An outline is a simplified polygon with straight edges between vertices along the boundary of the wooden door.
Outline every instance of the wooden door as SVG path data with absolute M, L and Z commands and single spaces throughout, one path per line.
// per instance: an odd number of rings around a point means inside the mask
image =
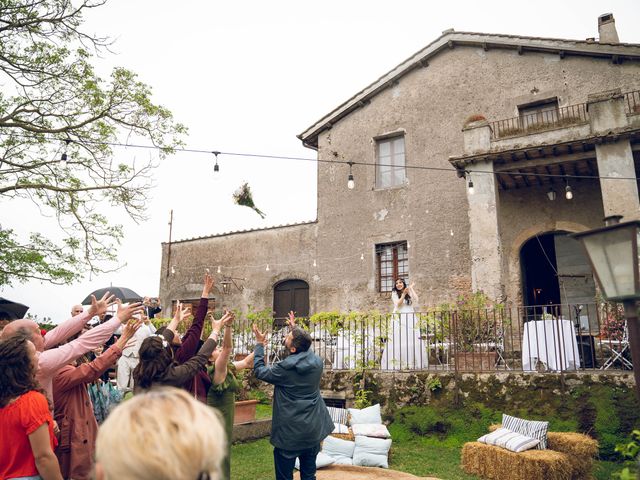
M 294 311 L 297 317 L 308 317 L 309 313 L 309 286 L 306 281 L 296 279 L 282 281 L 274 286 L 274 299 L 273 306 L 275 322 L 275 326 L 283 326 L 286 320 L 289 311 Z

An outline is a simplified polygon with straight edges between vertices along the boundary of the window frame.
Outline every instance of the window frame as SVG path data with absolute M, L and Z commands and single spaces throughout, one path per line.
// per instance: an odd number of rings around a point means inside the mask
M 397 132 L 391 134 L 375 137 L 375 188 L 379 190 L 402 187 L 407 184 L 406 153 L 406 136 L 404 132 Z M 390 152 L 388 156 L 389 162 L 383 162 L 391 165 L 389 174 L 391 179 L 388 185 L 382 185 L 380 181 L 381 177 L 381 156 L 380 151 L 382 143 L 388 143 Z M 394 141 L 402 139 L 402 165 L 396 165 L 395 158 L 401 154 L 394 153 Z M 402 172 L 402 180 L 397 183 L 395 179 L 398 170 Z
M 377 288 L 378 293 L 390 293 L 395 283 L 395 279 L 399 278 L 408 279 L 409 275 L 409 263 L 408 240 L 384 243 L 375 245 L 376 262 Z M 392 256 L 391 260 L 382 261 L 382 256 L 385 250 L 392 247 Z M 391 262 L 391 275 L 383 275 L 383 263 Z M 387 280 L 386 285 L 389 285 L 388 279 L 391 279 L 390 288 L 387 290 L 383 290 L 383 279 Z M 404 247 L 404 252 L 402 252 L 402 259 L 399 251 L 399 247 Z

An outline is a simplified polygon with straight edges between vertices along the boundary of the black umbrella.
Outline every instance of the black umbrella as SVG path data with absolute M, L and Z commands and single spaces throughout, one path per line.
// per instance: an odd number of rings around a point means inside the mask
M 142 301 L 142 297 L 132 290 L 128 288 L 124 287 L 117 287 L 109 287 L 103 288 L 96 290 L 86 297 L 82 302 L 83 305 L 91 305 L 91 295 L 95 296 L 98 300 L 103 297 L 106 292 L 110 292 L 110 294 L 114 295 L 122 301 L 123 303 L 138 302 Z
M 29 308 L 29 307 L 19 303 L 14 302 L 10 300 L 0 297 L 0 319 L 6 319 L 11 320 L 20 319 L 24 318 L 25 315 Z

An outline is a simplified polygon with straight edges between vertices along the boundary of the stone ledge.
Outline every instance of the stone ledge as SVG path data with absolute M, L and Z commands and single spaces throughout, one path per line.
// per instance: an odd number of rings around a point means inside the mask
M 252 422 L 234 425 L 232 439 L 232 443 L 236 443 L 250 441 L 270 436 L 272 422 L 271 417 L 267 419 L 263 419 Z

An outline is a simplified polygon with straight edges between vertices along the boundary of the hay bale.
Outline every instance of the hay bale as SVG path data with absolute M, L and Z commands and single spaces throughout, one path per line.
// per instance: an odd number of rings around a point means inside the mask
M 567 455 L 573 471 L 572 480 L 584 480 L 591 479 L 595 459 L 598 453 L 598 443 L 595 439 L 583 434 L 568 432 L 548 432 L 548 448 L 552 450 L 564 453 Z
M 343 439 L 341 440 L 355 441 L 355 436 L 350 426 L 348 429 L 348 433 L 335 433 L 329 434 L 332 436 L 336 438 Z
M 566 454 L 551 450 L 530 450 L 519 453 L 512 452 L 505 449 L 477 442 L 470 442 L 463 445 L 461 465 L 465 473 L 474 474 L 486 479 L 495 480 L 529 480 L 534 479 L 557 480 L 572 480 L 572 467 Z

